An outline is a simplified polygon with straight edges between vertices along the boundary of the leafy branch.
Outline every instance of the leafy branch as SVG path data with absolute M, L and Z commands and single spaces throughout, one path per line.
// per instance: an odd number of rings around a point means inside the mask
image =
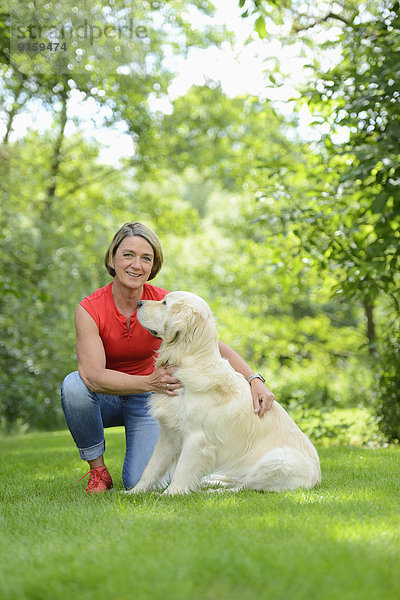
M 304 17 L 308 18 L 308 15 L 302 13 L 295 16 L 292 26 L 292 32 L 297 33 L 311 29 L 326 22 L 330 20 L 337 20 L 343 23 L 348 26 L 352 26 L 353 19 L 348 19 L 339 14 L 330 11 L 324 16 L 316 19 L 312 22 L 306 25 L 299 24 L 300 19 L 304 18 Z

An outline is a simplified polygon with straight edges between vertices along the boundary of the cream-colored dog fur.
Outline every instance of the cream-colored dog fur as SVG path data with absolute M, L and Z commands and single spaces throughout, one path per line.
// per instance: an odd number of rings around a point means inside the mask
M 161 301 L 144 301 L 138 309 L 138 320 L 144 327 L 163 340 L 156 365 L 177 365 L 175 376 L 184 384 L 177 397 L 155 392 L 150 401 L 151 412 L 158 421 L 160 428 L 160 436 L 152 456 L 139 482 L 131 492 L 139 492 L 161 487 L 167 476 L 172 477 L 164 493 L 169 494 L 187 493 L 197 489 L 206 475 L 209 480 L 234 487 L 270 491 L 312 487 L 320 481 L 320 468 L 317 452 L 310 441 L 276 400 L 271 409 L 261 419 L 254 412 L 249 384 L 243 376 L 237 373 L 219 353 L 215 323 L 209 306 L 203 299 L 189 292 L 171 292 Z

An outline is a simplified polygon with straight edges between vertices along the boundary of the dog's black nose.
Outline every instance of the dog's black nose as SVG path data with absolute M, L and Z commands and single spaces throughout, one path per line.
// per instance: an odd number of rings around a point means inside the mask
M 137 307 L 139 308 L 143 305 L 143 301 L 139 301 Z

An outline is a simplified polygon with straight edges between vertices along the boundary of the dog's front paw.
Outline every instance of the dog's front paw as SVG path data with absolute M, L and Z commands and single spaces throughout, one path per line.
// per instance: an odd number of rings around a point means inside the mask
M 130 489 L 130 490 L 125 491 L 125 494 L 131 495 L 140 493 L 148 491 L 148 489 L 142 486 L 135 486 L 135 487 Z
M 124 493 L 130 495 L 139 493 L 146 492 L 154 488 L 150 486 L 147 486 L 143 485 L 139 483 L 135 485 L 137 486 L 125 491 Z
M 170 485 L 164 490 L 163 495 L 182 495 L 190 493 L 190 490 L 185 488 L 179 488 L 175 486 Z
M 168 486 L 163 492 L 163 495 L 168 495 L 170 496 L 178 494 L 183 492 L 181 492 L 177 491 L 172 488 L 170 487 L 172 486 Z

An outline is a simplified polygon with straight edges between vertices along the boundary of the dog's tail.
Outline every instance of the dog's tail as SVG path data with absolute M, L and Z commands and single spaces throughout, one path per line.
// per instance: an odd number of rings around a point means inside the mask
M 244 482 L 245 487 L 256 490 L 273 491 L 280 491 L 299 488 L 299 487 L 310 488 L 320 481 L 321 476 L 317 454 L 314 459 L 303 453 L 291 447 L 284 447 L 271 450 L 264 455 L 252 468 L 247 475 Z

